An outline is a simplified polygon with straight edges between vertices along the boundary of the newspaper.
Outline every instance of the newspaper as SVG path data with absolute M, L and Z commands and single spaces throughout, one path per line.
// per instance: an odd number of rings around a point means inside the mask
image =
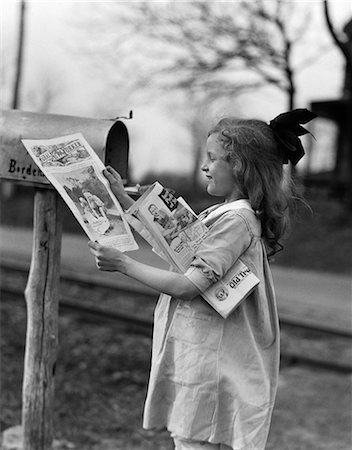
M 130 251 L 138 248 L 129 225 L 124 217 L 122 208 L 113 194 L 108 182 L 102 172 L 105 166 L 80 132 L 52 139 L 38 140 L 23 139 L 22 142 L 30 155 L 64 200 L 88 236 L 90 240 L 99 242 L 103 245 L 115 247 L 121 251 Z
M 139 233 L 156 248 L 157 253 L 170 263 L 173 268 L 184 274 L 190 266 L 197 250 L 209 232 L 207 227 L 197 216 L 182 198 L 175 198 L 172 193 L 163 187 L 159 182 L 155 182 L 126 212 L 126 218 Z M 202 297 L 221 315 L 225 318 L 248 296 L 259 283 L 259 279 L 254 274 L 242 261 L 238 259 L 222 279 L 212 285 L 205 291 L 201 293 Z M 142 228 L 146 228 L 147 234 Z

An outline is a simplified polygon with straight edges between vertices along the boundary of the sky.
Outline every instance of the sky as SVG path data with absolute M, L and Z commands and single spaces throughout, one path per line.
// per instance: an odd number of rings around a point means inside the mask
M 54 113 L 100 118 L 101 111 L 97 111 L 96 106 L 101 99 L 104 80 L 96 78 L 88 69 L 77 70 L 77 59 L 72 50 L 81 43 L 75 41 L 77 35 L 72 32 L 75 14 L 85 14 L 91 3 L 84 0 L 75 2 L 63 1 L 46 1 L 27 1 L 27 22 L 24 75 L 22 88 L 27 94 L 22 109 L 33 111 L 38 104 L 35 94 L 39 82 L 44 91 L 50 82 L 57 94 L 50 106 L 49 112 Z M 134 112 L 134 119 L 127 123 L 131 139 L 130 158 L 133 178 L 138 180 L 148 170 L 184 171 L 190 154 L 190 138 L 187 132 L 178 121 L 173 120 L 172 113 L 163 109 L 157 102 L 130 104 L 129 108 L 116 104 L 116 115 L 126 115 L 131 108 Z M 312 32 L 318 42 L 323 41 L 327 43 L 323 56 L 315 63 L 298 74 L 298 107 L 306 107 L 314 100 L 339 98 L 342 85 L 343 60 L 335 46 L 331 44 L 322 20 L 322 10 L 320 0 L 309 1 L 313 9 Z M 286 100 L 282 94 L 273 88 L 268 88 L 240 98 L 237 105 L 244 117 L 256 116 L 267 121 L 285 110 Z M 9 87 L 11 75 L 6 68 L 14 60 L 20 2 L 6 0 L 1 2 L 1 53 L 3 60 L 3 75 Z M 340 29 L 352 15 L 352 0 L 330 0 L 332 15 L 336 29 Z M 326 135 L 319 160 L 318 165 L 329 160 L 331 141 Z M 2 108 L 8 108 L 9 89 L 2 87 Z M 107 34 L 115 30 L 106 30 Z M 225 114 L 226 110 L 218 113 Z

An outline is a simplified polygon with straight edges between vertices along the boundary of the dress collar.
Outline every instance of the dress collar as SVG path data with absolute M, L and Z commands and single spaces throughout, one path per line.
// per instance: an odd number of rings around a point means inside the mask
M 214 205 L 208 208 L 203 212 L 201 213 L 200 218 L 203 219 L 207 218 L 208 219 L 212 219 L 228 211 L 233 210 L 246 209 L 254 212 L 248 200 L 246 199 L 240 199 L 232 202 L 225 203 Z

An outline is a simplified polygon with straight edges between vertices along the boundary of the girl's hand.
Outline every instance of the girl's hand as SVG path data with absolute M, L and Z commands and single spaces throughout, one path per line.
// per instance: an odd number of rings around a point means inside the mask
M 123 181 L 119 173 L 114 169 L 110 166 L 107 166 L 103 172 L 104 176 L 106 177 L 110 184 L 111 189 L 114 194 L 117 198 L 119 200 L 127 195 L 124 188 Z
M 114 169 L 110 166 L 107 166 L 103 171 L 104 176 L 106 177 L 110 184 L 110 187 L 113 193 L 116 197 L 124 210 L 126 210 L 135 202 L 125 191 L 122 179 L 119 173 Z
M 165 293 L 178 298 L 189 300 L 199 294 L 198 288 L 183 274 L 161 269 L 141 263 L 113 248 L 103 246 L 95 242 L 90 241 L 88 244 L 92 253 L 95 257 L 97 266 L 99 270 L 110 271 L 118 271 L 152 288 L 157 291 Z
M 88 245 L 90 248 L 91 253 L 95 256 L 96 264 L 99 270 L 104 271 L 118 271 L 124 273 L 126 269 L 126 257 L 123 253 L 116 249 L 111 247 L 103 246 L 96 242 L 89 241 Z

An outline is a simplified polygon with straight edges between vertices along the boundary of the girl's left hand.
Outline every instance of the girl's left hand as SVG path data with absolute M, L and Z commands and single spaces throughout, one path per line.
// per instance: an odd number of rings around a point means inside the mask
M 104 271 L 114 271 L 125 272 L 125 265 L 126 257 L 123 253 L 116 249 L 111 247 L 103 246 L 96 242 L 90 241 L 87 243 L 90 248 L 91 253 L 95 256 L 97 266 L 99 270 Z

